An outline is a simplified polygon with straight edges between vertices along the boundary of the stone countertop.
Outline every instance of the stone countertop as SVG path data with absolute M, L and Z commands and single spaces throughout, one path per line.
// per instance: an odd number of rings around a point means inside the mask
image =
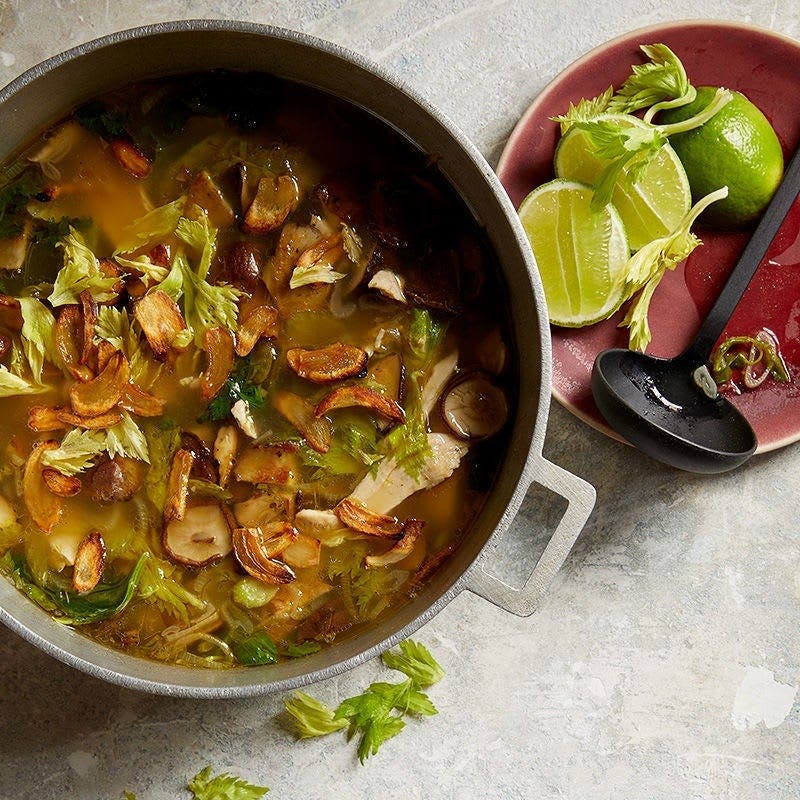
M 334 798 L 577 798 L 641 800 L 788 800 L 800 795 L 800 710 L 795 702 L 800 675 L 798 507 L 800 448 L 796 446 L 757 458 L 733 475 L 710 478 L 678 473 L 602 436 L 555 405 L 549 425 L 544 455 L 597 486 L 597 509 L 539 611 L 530 619 L 518 619 L 465 592 L 419 633 L 448 670 L 445 680 L 430 691 L 440 715 L 405 730 L 362 768 L 340 736 L 294 744 L 277 717 L 280 696 L 225 702 L 202 702 L 151 697 L 99 682 L 54 661 L 3 628 L 0 634 L 0 799 L 109 800 L 131 789 L 140 800 L 180 799 L 187 779 L 208 763 L 272 788 L 269 797 L 314 800 Z M 111 31 L 169 19 L 205 17 L 237 18 L 299 29 L 346 46 L 384 65 L 450 115 L 494 164 L 516 119 L 546 82 L 583 52 L 625 31 L 667 20 L 708 16 L 708 3 L 699 1 L 565 0 L 546 4 L 530 0 L 301 0 L 286 3 L 243 0 L 0 0 L 0 86 L 45 57 Z M 749 22 L 800 38 L 800 7 L 788 0 L 718 0 L 713 9 L 719 17 Z M 376 661 L 313 687 L 313 693 L 331 702 L 358 692 L 384 671 Z M 510 533 L 517 545 L 548 516 L 548 497 L 532 491 L 519 524 Z

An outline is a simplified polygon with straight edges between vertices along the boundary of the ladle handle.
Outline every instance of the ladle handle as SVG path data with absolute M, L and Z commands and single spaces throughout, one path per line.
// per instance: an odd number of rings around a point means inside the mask
M 800 191 L 800 147 L 798 147 L 785 173 L 782 181 L 714 304 L 691 345 L 686 350 L 684 355 L 699 364 L 705 363 L 711 355 L 712 350 L 737 306 Z

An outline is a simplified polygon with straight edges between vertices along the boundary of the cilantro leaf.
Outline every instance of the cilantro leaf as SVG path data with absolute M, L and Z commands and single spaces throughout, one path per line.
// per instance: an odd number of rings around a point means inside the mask
M 108 141 L 128 136 L 125 117 L 119 112 L 111 109 L 100 101 L 91 101 L 79 107 L 74 113 L 75 119 L 87 130 Z
M 221 773 L 216 776 L 212 776 L 212 766 L 207 766 L 193 777 L 188 784 L 188 789 L 193 795 L 193 800 L 259 800 L 270 790 L 266 787 L 257 786 L 228 773 Z
M 42 191 L 44 184 L 43 177 L 40 170 L 30 167 L 25 169 L 13 180 L 0 189 L 0 239 L 12 238 L 23 230 L 18 218 L 20 213 L 24 211 L 26 203 Z
M 231 643 L 231 649 L 239 662 L 246 665 L 257 665 L 274 664 L 278 662 L 278 649 L 273 639 L 264 631 L 259 631 L 245 638 Z
M 289 643 L 286 648 L 286 655 L 291 658 L 299 658 L 321 651 L 321 645 L 318 641 L 309 640 L 299 644 Z
M 251 409 L 263 406 L 265 400 L 263 391 L 259 385 L 252 382 L 252 366 L 248 357 L 237 359 L 235 366 L 224 386 L 211 402 L 201 420 L 219 421 L 226 419 L 230 416 L 232 406 L 239 400 L 243 400 Z

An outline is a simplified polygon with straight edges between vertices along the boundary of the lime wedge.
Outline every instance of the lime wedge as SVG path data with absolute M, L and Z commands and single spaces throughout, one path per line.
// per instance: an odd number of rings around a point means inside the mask
M 519 214 L 535 256 L 545 291 L 550 322 L 555 325 L 567 327 L 581 327 L 595 323 L 613 314 L 626 298 L 624 294 L 626 267 L 630 252 L 624 225 L 616 208 L 610 203 L 597 212 L 591 210 L 592 188 L 584 184 L 561 180 L 554 180 L 537 188 L 526 197 L 520 206 Z
M 630 246 L 634 251 L 656 238 L 662 237 L 673 231 L 691 206 L 691 192 L 686 173 L 677 155 L 670 145 L 665 144 L 636 175 L 635 180 L 630 177 L 631 166 L 624 169 L 613 191 L 612 200 L 624 222 Z M 560 139 L 555 152 L 554 165 L 556 177 L 593 185 L 608 162 L 593 154 L 585 131 L 573 127 Z M 598 120 L 614 120 L 622 125 L 647 127 L 646 123 L 630 115 L 604 114 L 597 117 Z

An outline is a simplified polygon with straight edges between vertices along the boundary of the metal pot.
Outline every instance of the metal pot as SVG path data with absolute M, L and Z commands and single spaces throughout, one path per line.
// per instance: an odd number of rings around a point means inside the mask
M 99 39 L 61 54 L 29 70 L 0 92 L 0 161 L 9 157 L 30 137 L 78 104 L 102 92 L 143 78 L 214 68 L 263 71 L 320 88 L 368 110 L 401 133 L 424 152 L 437 154 L 442 172 L 461 195 L 493 245 L 507 285 L 519 362 L 520 398 L 509 449 L 493 489 L 464 543 L 418 596 L 367 631 L 313 655 L 275 665 L 223 671 L 208 671 L 152 662 L 109 649 L 56 622 L 4 580 L 0 580 L 0 620 L 29 641 L 64 662 L 121 686 L 170 695 L 204 698 L 244 696 L 293 688 L 346 671 L 413 633 L 465 588 L 522 617 L 531 614 L 567 555 L 592 509 L 595 491 L 587 483 L 542 458 L 542 449 L 550 396 L 551 348 L 545 301 L 529 245 L 514 210 L 493 171 L 467 138 L 427 102 L 357 55 L 299 33 L 252 24 L 226 21 L 185 21 L 138 28 Z M 512 588 L 486 572 L 479 561 L 488 543 L 508 527 L 533 481 L 566 498 L 568 507 L 533 571 L 521 588 Z

